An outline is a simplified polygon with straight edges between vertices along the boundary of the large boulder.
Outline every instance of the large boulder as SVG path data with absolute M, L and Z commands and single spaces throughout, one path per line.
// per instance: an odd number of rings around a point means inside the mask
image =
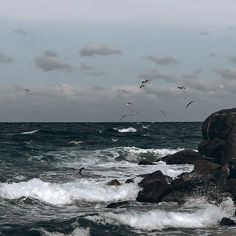
M 220 165 L 206 160 L 200 160 L 196 162 L 195 163 L 194 168 L 193 172 L 194 172 L 200 175 L 217 175 L 218 173 L 219 168 L 220 170 Z
M 157 203 L 163 200 L 161 199 L 173 190 L 171 189 L 170 185 L 166 180 L 166 178 L 162 173 L 161 171 L 157 171 L 147 176 L 139 183 L 139 186 L 143 188 L 138 194 L 136 200 L 140 202 L 146 202 Z
M 165 161 L 167 165 L 168 164 L 193 164 L 197 161 L 199 160 L 203 160 L 203 158 L 201 154 L 195 151 L 191 150 L 183 150 L 181 151 L 180 151 L 171 155 L 166 156 L 162 158 L 162 161 Z
M 213 159 L 215 163 L 221 164 L 219 182 L 224 185 L 228 177 L 232 178 L 230 177 L 236 178 L 236 108 L 231 109 L 227 109 L 221 110 L 212 114 L 203 122 L 202 127 L 203 140 L 198 148 L 200 153 L 205 156 Z

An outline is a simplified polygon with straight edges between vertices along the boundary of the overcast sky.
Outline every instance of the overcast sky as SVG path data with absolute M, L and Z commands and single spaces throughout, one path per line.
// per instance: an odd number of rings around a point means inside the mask
M 235 107 L 236 103 L 236 53 L 235 49 L 236 39 L 236 0 L 230 0 L 118 0 L 4 0 L 0 0 L 0 28 L 1 32 L 0 59 L 0 121 L 119 121 L 123 114 L 133 114 L 122 121 L 202 121 L 211 113 L 219 109 Z M 139 88 L 143 80 L 151 80 L 143 88 Z M 189 101 L 195 101 L 186 110 L 185 107 Z M 177 86 L 185 86 L 186 90 L 178 90 Z M 125 106 L 129 101 L 132 106 Z

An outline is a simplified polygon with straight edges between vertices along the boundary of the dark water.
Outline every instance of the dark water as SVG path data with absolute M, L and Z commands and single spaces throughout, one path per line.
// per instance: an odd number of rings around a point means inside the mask
M 135 201 L 139 189 L 137 184 L 142 178 L 136 178 L 139 174 L 150 173 L 160 169 L 164 174 L 174 177 L 185 171 L 192 171 L 192 165 L 167 166 L 163 161 L 154 166 L 139 166 L 138 162 L 142 160 L 157 161 L 167 154 L 173 153 L 180 149 L 196 149 L 201 139 L 201 123 L 195 123 L 43 123 L 0 123 L 0 235 L 144 235 L 236 235 L 235 229 L 228 229 L 219 227 L 218 222 L 224 216 L 231 216 L 234 210 L 234 206 L 231 200 L 227 199 L 219 207 L 208 203 L 205 199 L 193 197 L 183 206 L 160 204 L 142 204 Z M 109 203 L 126 200 L 131 201 L 126 207 L 115 209 L 105 208 Z M 107 182 L 115 178 L 120 181 L 121 186 L 107 186 Z M 135 183 L 125 184 L 125 179 L 134 178 Z M 82 176 L 79 172 L 80 167 L 85 167 Z

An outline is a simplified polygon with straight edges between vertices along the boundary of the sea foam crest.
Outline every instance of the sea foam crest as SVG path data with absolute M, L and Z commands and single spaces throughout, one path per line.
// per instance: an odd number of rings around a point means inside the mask
M 26 135 L 33 134 L 37 132 L 39 132 L 38 128 L 37 130 L 27 131 L 21 133 L 21 134 Z
M 74 201 L 102 202 L 117 201 L 131 200 L 135 199 L 139 190 L 138 186 L 134 184 L 126 184 L 118 186 L 108 186 L 101 182 L 96 182 L 83 179 L 75 182 L 60 184 L 45 182 L 39 179 L 35 178 L 30 180 L 26 182 L 12 183 L 0 183 L 0 197 L 8 199 L 18 199 L 24 197 L 37 199 L 44 202 L 54 205 L 68 204 Z
M 118 132 L 122 133 L 131 132 L 137 132 L 137 130 L 135 128 L 131 127 L 128 128 L 118 129 Z
M 89 236 L 90 234 L 90 230 L 88 227 L 87 229 L 76 227 L 78 228 L 74 229 L 72 233 L 68 234 L 66 234 L 58 232 L 50 232 L 44 229 L 42 229 L 40 230 L 43 236 Z
M 154 210 L 143 212 L 129 212 L 120 214 L 108 213 L 102 215 L 100 219 L 95 217 L 89 217 L 91 220 L 98 221 L 105 223 L 114 224 L 121 224 L 130 226 L 137 229 L 150 230 L 160 230 L 164 228 L 172 227 L 179 228 L 200 228 L 209 227 L 218 224 L 222 217 L 231 217 L 235 209 L 232 199 L 229 198 L 224 201 L 218 206 L 210 204 L 204 205 L 202 209 L 194 210 L 194 212 L 184 211 L 179 212 L 175 211 Z

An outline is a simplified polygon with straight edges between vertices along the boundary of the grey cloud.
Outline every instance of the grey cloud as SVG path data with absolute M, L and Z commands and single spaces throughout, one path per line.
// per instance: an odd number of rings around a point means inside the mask
M 121 50 L 116 49 L 99 43 L 92 43 L 85 45 L 79 52 L 80 56 L 96 56 L 94 55 L 106 56 L 114 54 L 120 54 L 122 53 Z
M 170 74 L 162 73 L 158 71 L 151 71 L 149 72 L 141 73 L 139 76 L 140 79 L 149 79 L 147 80 L 159 79 L 170 82 L 175 82 L 179 79 L 175 76 Z
M 106 73 L 102 71 L 97 70 L 96 67 L 81 63 L 80 66 L 80 70 L 83 74 L 84 73 L 94 76 L 98 76 L 96 77 L 106 75 Z
M 216 56 L 218 55 L 214 53 L 210 53 L 210 56 L 214 58 L 218 57 Z
M 174 57 L 167 56 L 163 57 L 158 57 L 150 55 L 144 58 L 145 59 L 154 63 L 154 64 L 161 65 L 168 65 L 173 64 L 171 65 L 179 63 Z
M 40 69 L 41 69 L 46 72 L 56 70 L 69 72 L 73 71 L 74 68 L 75 67 L 70 64 L 63 61 L 58 57 L 56 52 L 52 51 L 46 51 L 45 50 L 44 55 L 36 57 L 35 60 L 35 65 Z
M 197 79 L 200 77 L 196 74 L 182 74 L 182 78 L 185 79 Z
M 11 63 L 14 61 L 13 57 L 5 55 L 5 54 L 0 53 L 0 63 L 10 64 Z
M 236 64 L 236 56 L 230 56 L 229 58 L 228 56 L 228 61 L 231 63 Z
M 234 70 L 226 68 L 216 68 L 212 70 L 213 72 L 214 73 L 222 77 L 222 78 L 235 79 L 236 79 L 236 70 Z
M 24 29 L 20 28 L 13 30 L 12 32 L 16 34 L 23 35 L 23 36 L 27 35 L 27 33 Z

